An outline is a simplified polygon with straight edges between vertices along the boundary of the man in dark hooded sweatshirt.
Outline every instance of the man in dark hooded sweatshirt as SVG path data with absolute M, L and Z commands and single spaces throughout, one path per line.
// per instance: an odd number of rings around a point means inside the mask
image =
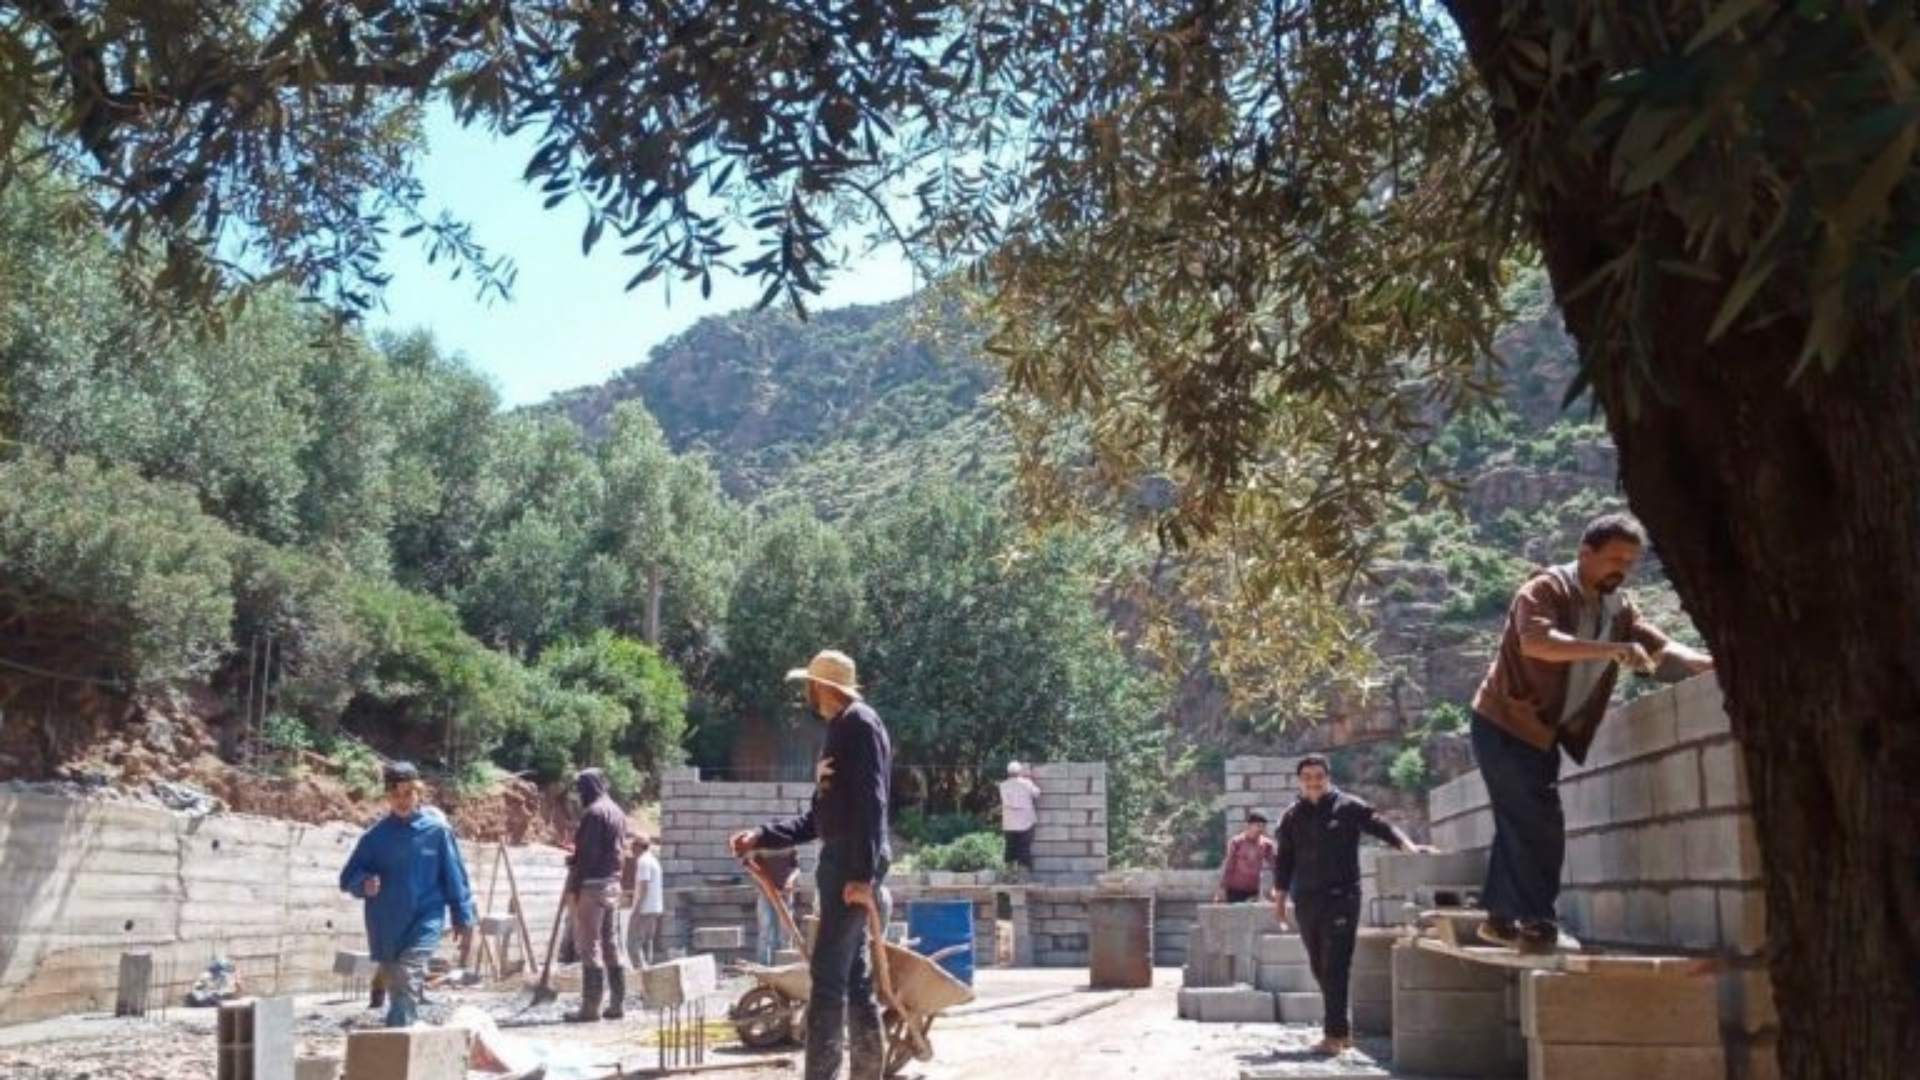
M 578 772 L 575 785 L 584 811 L 576 830 L 565 890 L 572 916 L 574 945 L 582 963 L 582 1007 L 564 1017 L 569 1023 L 622 1018 L 626 987 L 626 961 L 618 939 L 618 914 L 622 860 L 626 845 L 626 814 L 611 797 L 604 773 L 595 767 Z

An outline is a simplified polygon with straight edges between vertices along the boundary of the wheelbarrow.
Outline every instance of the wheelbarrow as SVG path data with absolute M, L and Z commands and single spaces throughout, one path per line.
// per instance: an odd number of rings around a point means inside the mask
M 896 1075 L 912 1060 L 929 1061 L 933 1055 L 929 1034 L 934 1019 L 943 1010 L 973 1001 L 973 990 L 937 964 L 939 959 L 968 946 L 961 943 L 926 956 L 894 943 L 884 943 L 875 972 L 882 1004 L 887 1047 L 885 1074 Z M 775 967 L 743 962 L 739 969 L 757 981 L 733 1006 L 729 1014 L 743 1043 L 760 1049 L 788 1042 L 805 1043 L 805 1013 L 811 990 L 810 968 L 806 962 Z M 770 880 L 751 854 L 743 860 L 749 875 L 780 916 L 789 935 L 805 957 L 809 955 L 806 943 Z M 870 942 L 884 942 L 877 912 L 868 909 Z

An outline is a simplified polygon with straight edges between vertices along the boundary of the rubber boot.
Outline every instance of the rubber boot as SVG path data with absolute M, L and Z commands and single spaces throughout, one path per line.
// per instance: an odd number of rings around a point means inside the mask
M 858 1004 L 850 1005 L 847 1012 L 849 1063 L 849 1080 L 882 1080 L 888 1055 L 880 1005 L 870 1002 L 864 1005 Z
M 807 1012 L 803 1080 L 836 1080 L 840 1071 L 841 1058 L 846 1045 L 846 1002 L 811 1001 Z
M 568 1023 L 594 1022 L 601 1018 L 601 1003 L 604 995 L 605 975 L 604 969 L 596 968 L 582 968 L 582 1004 L 579 1010 L 566 1012 L 562 1018 Z
M 607 1004 L 601 1015 L 603 1019 L 616 1020 L 625 1018 L 624 1006 L 627 990 L 626 969 L 622 967 L 611 967 L 606 970 L 608 986 L 608 995 Z

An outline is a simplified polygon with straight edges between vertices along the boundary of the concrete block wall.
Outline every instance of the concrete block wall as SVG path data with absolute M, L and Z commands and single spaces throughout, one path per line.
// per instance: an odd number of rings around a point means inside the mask
M 667 889 L 747 883 L 739 861 L 731 855 L 727 841 L 734 832 L 760 825 L 769 819 L 802 813 L 809 807 L 814 785 L 806 781 L 703 781 L 695 767 L 670 768 L 662 778 L 660 835 L 655 850 L 660 859 Z M 810 878 L 817 844 L 799 849 L 803 872 Z
M 773 818 L 802 813 L 809 806 L 814 784 L 806 781 L 703 781 L 696 767 L 670 769 L 662 779 L 660 855 L 668 889 L 700 885 L 718 885 L 744 880 L 738 861 L 729 854 L 728 839 L 733 833 Z M 1032 765 L 1032 777 L 1043 792 L 1034 842 L 1035 879 L 1046 884 L 1082 884 L 1108 869 L 1106 764 L 1102 763 L 1054 763 Z M 799 849 L 804 874 L 812 874 L 816 844 Z
M 1242 756 L 1230 758 L 1225 762 L 1223 791 L 1215 805 L 1224 812 L 1227 835 L 1232 836 L 1242 828 L 1247 810 L 1259 809 L 1276 825 L 1280 814 L 1298 795 L 1297 770 L 1299 757 Z
M 1762 868 L 1741 758 L 1715 680 L 1708 674 L 1642 697 L 1611 710 L 1584 765 L 1563 759 L 1560 789 L 1569 840 L 1559 911 L 1568 928 L 1589 945 L 1652 953 L 1713 956 L 1723 964 L 1717 998 L 1730 1068 L 1738 1075 L 1771 1075 L 1771 1050 L 1777 1027 L 1764 967 L 1766 932 Z M 1483 780 L 1473 771 L 1434 790 L 1428 799 L 1435 843 L 1447 850 L 1484 848 L 1492 839 L 1492 820 Z
M 337 877 L 362 829 L 355 824 L 310 825 L 232 815 L 187 818 L 150 806 L 9 792 L 0 796 L 0 982 L 0 1024 L 114 1008 L 121 953 L 139 951 L 153 956 L 153 1003 L 175 1004 L 216 955 L 231 959 L 248 994 L 280 994 L 336 987 L 335 954 L 365 949 L 361 903 L 337 890 Z M 514 866 L 534 936 L 549 930 L 564 878 L 561 852 L 547 847 L 514 851 Z M 492 845 L 462 844 L 477 903 L 484 906 L 495 850 Z M 495 909 L 506 911 L 508 888 L 503 873 L 495 889 Z
M 1034 879 L 1045 884 L 1085 884 L 1109 869 L 1107 778 L 1106 763 L 1044 763 L 1031 766 L 1031 777 L 1042 792 L 1034 838 Z

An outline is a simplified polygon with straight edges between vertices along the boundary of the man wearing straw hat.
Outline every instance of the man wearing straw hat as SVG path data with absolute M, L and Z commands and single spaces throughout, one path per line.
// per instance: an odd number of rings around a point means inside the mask
M 827 736 L 816 765 L 816 786 L 808 811 L 736 833 L 730 840 L 734 855 L 743 856 L 756 849 L 783 849 L 818 839 L 821 844 L 817 868 L 819 922 L 810 960 L 811 994 L 807 1011 L 804 1080 L 835 1080 L 843 1048 L 848 1049 L 850 1080 L 881 1080 L 886 1055 L 880 1008 L 874 996 L 873 973 L 868 950 L 868 914 L 882 898 L 882 886 L 891 858 L 887 837 L 891 755 L 890 737 L 877 713 L 861 699 L 853 660 L 840 651 L 826 650 L 817 653 L 805 668 L 788 672 L 788 681 L 803 681 L 809 708 L 827 723 Z

